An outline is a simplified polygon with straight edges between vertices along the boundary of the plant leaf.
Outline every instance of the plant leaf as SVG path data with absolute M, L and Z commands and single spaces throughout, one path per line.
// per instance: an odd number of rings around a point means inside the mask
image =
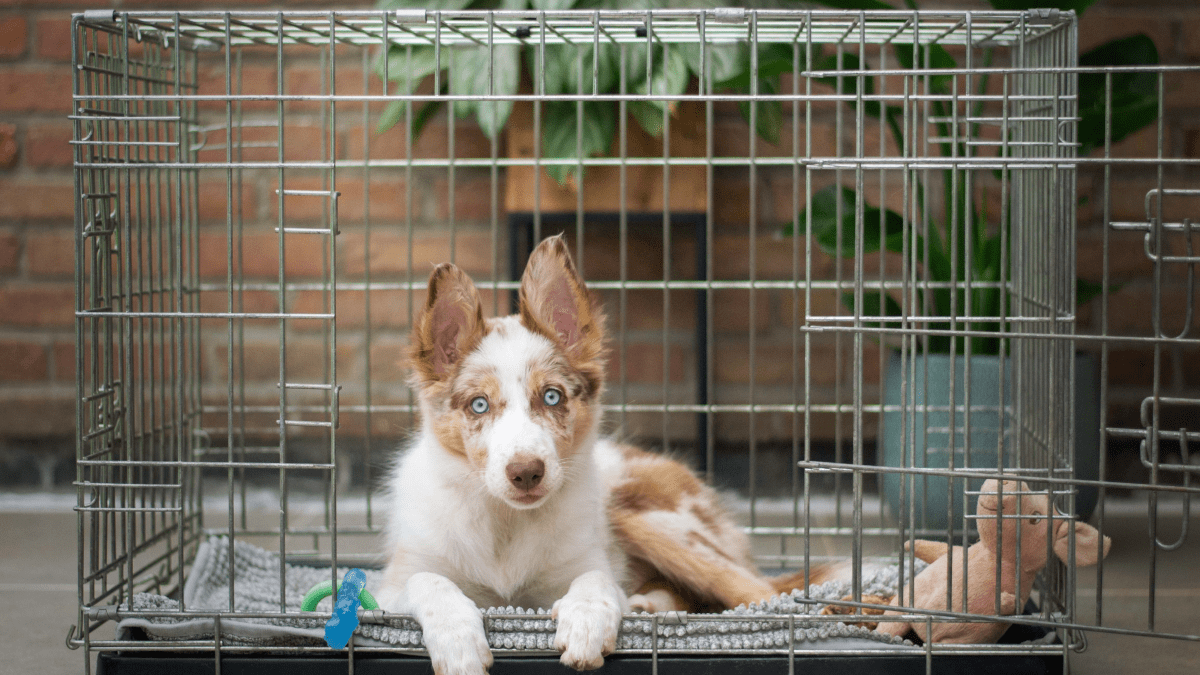
M 450 75 L 453 93 L 461 95 L 487 95 L 489 90 L 489 60 L 491 64 L 492 92 L 498 96 L 511 96 L 516 93 L 519 81 L 519 47 L 512 44 L 495 44 L 490 51 L 485 45 L 456 51 Z M 505 125 L 513 107 L 513 101 L 480 102 L 459 100 L 454 103 L 455 114 L 460 118 L 475 114 L 481 128 L 487 136 L 494 138 Z
M 990 0 L 991 4 L 995 9 L 1004 10 L 1024 10 L 1050 7 L 1065 10 L 1073 10 L 1077 13 L 1081 13 L 1097 0 Z
M 951 54 L 938 44 L 932 44 L 915 46 L 908 42 L 907 44 L 896 44 L 895 51 L 900 66 L 906 69 L 912 69 L 914 65 L 914 53 L 920 69 L 919 79 L 923 79 L 928 73 L 930 80 L 930 89 L 937 92 L 949 91 L 947 86 L 952 80 L 953 75 L 937 75 L 934 71 L 941 69 L 951 69 L 956 68 L 958 64 Z M 929 65 L 926 69 L 926 51 L 928 51 L 928 59 Z
M 836 9 L 887 10 L 894 9 L 894 7 L 879 0 L 817 0 L 819 4 Z
M 661 136 L 663 132 L 663 110 L 650 102 L 642 101 L 632 101 L 627 103 L 627 110 L 647 133 L 656 138 Z
M 853 95 L 858 93 L 858 83 L 861 77 L 862 87 L 862 94 L 866 96 L 874 93 L 874 76 L 866 75 L 832 75 L 820 78 L 816 81 L 836 90 L 840 79 L 842 88 L 840 92 L 844 95 Z M 841 71 L 852 71 L 865 70 L 867 66 L 860 63 L 857 54 L 842 53 L 842 65 L 839 70 L 837 55 L 831 54 L 820 60 L 817 65 L 816 70 Z M 878 118 L 880 111 L 880 105 L 878 101 L 864 101 L 864 113 Z M 851 99 L 847 103 L 853 110 L 858 103 Z
M 839 226 L 837 199 L 841 199 L 840 228 L 842 232 L 842 257 L 851 258 L 855 253 L 855 191 L 851 188 L 832 185 L 814 194 L 811 203 L 813 222 L 812 232 L 818 244 L 830 255 L 838 255 L 837 242 Z M 889 210 L 884 210 L 864 204 L 863 219 L 863 249 L 866 254 L 880 250 L 881 217 L 882 215 L 884 238 L 883 245 L 888 251 L 898 252 L 902 250 L 903 222 L 901 215 Z M 807 232 L 807 208 L 798 215 L 796 222 L 801 232 Z M 790 224 L 784 227 L 784 235 L 789 236 L 798 229 L 795 225 Z
M 394 100 L 389 102 L 381 113 L 376 125 L 376 133 L 381 134 L 389 130 L 401 121 L 404 116 L 406 110 L 405 105 L 408 101 L 400 100 Z
M 540 10 L 558 10 L 570 8 L 574 4 L 575 0 L 531 0 L 532 8 Z
M 770 144 L 779 144 L 783 117 L 782 102 L 778 100 L 757 101 L 756 133 Z M 772 95 L 777 94 L 777 88 L 772 80 L 766 79 L 759 82 L 759 94 Z M 743 117 L 749 122 L 750 116 L 750 101 L 740 101 L 738 105 Z
M 654 64 L 651 78 L 648 84 L 644 81 L 638 85 L 636 91 L 641 94 L 674 96 L 682 94 L 685 90 L 688 82 L 689 72 L 686 59 L 680 49 L 670 49 L 665 59 L 659 57 Z M 669 107 L 673 109 L 677 103 L 660 100 L 649 101 L 661 109 Z
M 901 305 L 889 294 L 883 293 L 884 301 L 882 308 L 885 311 L 881 314 L 880 294 L 873 290 L 863 290 L 863 317 L 900 317 L 904 314 Z M 894 328 L 899 327 L 900 321 L 864 321 L 863 326 L 871 328 L 890 327 Z M 853 292 L 846 292 L 841 295 L 841 302 L 847 309 L 853 312 L 855 308 L 855 298 Z
M 416 1 L 408 0 L 379 0 L 376 6 L 380 9 L 421 8 L 429 10 L 455 10 L 464 9 L 474 1 L 472 0 L 420 0 Z
M 546 103 L 543 121 L 543 157 L 550 159 L 577 158 L 577 106 L 576 102 L 551 101 Z M 583 106 L 583 124 L 582 151 L 584 157 L 606 153 L 611 146 L 616 126 L 616 107 L 608 102 L 586 102 Z M 560 183 L 564 183 L 576 167 L 561 165 L 547 165 L 545 170 Z
M 1158 106 L 1157 75 L 1151 72 L 1112 73 L 1111 142 L 1116 143 L 1157 120 Z M 1085 155 L 1099 147 L 1103 147 L 1105 140 L 1105 104 L 1106 90 L 1104 73 L 1081 73 L 1078 78 L 1079 122 L 1078 127 L 1079 155 Z M 1159 64 L 1159 57 L 1153 41 L 1143 33 L 1112 40 L 1079 56 L 1080 67 L 1097 67 Z
M 712 82 L 721 83 L 740 74 L 749 62 L 747 44 L 740 42 L 735 43 L 711 43 L 706 46 L 705 53 L 712 72 Z M 673 49 L 680 51 L 686 60 L 690 70 L 698 76 L 702 70 L 700 60 L 701 52 L 699 43 L 681 43 L 673 46 Z
M 391 47 L 388 53 L 388 76 L 391 82 L 396 83 L 401 94 L 411 94 L 419 85 L 425 77 L 433 73 L 436 68 L 436 56 L 433 47 L 412 47 L 411 60 L 407 54 L 407 47 L 396 45 Z M 382 62 L 377 67 L 377 73 L 382 78 L 384 74 Z M 442 69 L 448 66 L 446 55 L 442 54 Z

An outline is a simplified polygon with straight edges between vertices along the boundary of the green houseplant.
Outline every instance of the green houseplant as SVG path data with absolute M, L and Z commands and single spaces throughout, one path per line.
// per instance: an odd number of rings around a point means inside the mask
M 907 373 L 901 371 L 901 359 L 893 352 L 884 379 L 884 405 L 897 408 L 903 403 L 916 410 L 909 422 L 918 430 L 915 452 L 926 452 L 916 466 L 947 467 L 951 444 L 959 454 L 969 440 L 971 467 L 995 466 L 1004 426 L 1000 411 L 1010 403 L 1012 375 L 1006 346 L 1000 338 L 986 335 L 1009 329 L 1009 321 L 996 321 L 1012 307 L 1004 284 L 1013 216 L 1006 209 L 1004 222 L 990 222 L 979 202 L 969 199 L 961 170 L 941 170 L 940 223 L 935 217 L 907 243 L 915 248 L 920 277 L 933 283 L 913 290 L 907 315 L 962 316 L 968 307 L 971 315 L 992 320 L 961 319 L 954 328 L 975 333 L 975 337 L 930 335 Z M 862 206 L 862 251 L 904 252 L 904 220 L 900 213 L 866 204 L 866 197 L 845 186 L 833 185 L 815 194 L 795 222 L 784 227 L 784 233 L 805 232 L 830 256 L 854 257 L 856 207 Z M 1078 153 L 1084 155 L 1105 144 L 1106 115 L 1114 144 L 1157 119 L 1157 80 L 1152 73 L 1124 72 L 1112 77 L 1111 104 L 1106 101 L 1106 82 L 1103 74 L 1081 74 L 1078 79 Z M 917 478 L 912 490 L 903 492 L 899 474 L 884 475 L 884 495 L 896 511 L 903 510 L 900 495 L 904 492 L 916 501 L 917 525 L 939 530 L 959 521 L 964 507 L 961 487 L 951 490 L 947 478 Z M 1081 477 L 1097 478 L 1098 419 L 1095 366 L 1088 356 L 1077 362 L 1076 399 L 1076 474 Z M 1156 46 L 1146 35 L 1133 35 L 1108 42 L 1079 56 L 1080 67 L 1158 64 Z M 878 317 L 865 325 L 899 328 L 903 307 L 897 297 L 883 291 L 864 291 L 860 306 L 863 316 Z M 893 466 L 907 465 L 900 412 L 884 412 L 883 462 Z M 934 69 L 959 67 L 950 52 L 933 43 L 916 56 L 911 46 L 897 45 L 896 62 L 908 69 L 920 57 Z M 990 0 L 996 10 L 1021 10 L 1048 7 L 1082 12 L 1095 0 Z M 969 439 L 964 432 L 931 431 L 949 427 L 950 394 L 953 382 L 956 408 L 963 405 L 967 388 L 967 354 L 970 360 L 971 429 Z M 897 107 L 864 104 L 863 114 L 878 119 L 882 116 L 898 147 L 905 147 Z M 972 124 L 969 137 L 935 144 L 942 156 L 965 156 L 968 142 L 977 139 L 981 125 Z M 934 100 L 930 108 L 939 139 L 956 138 L 945 120 L 951 111 L 943 101 Z M 839 9 L 896 9 L 880 0 L 819 0 L 820 4 Z M 1083 487 L 1077 496 L 1076 511 L 1085 518 L 1095 504 L 1096 491 Z M 949 94 L 953 77 L 932 75 L 926 82 L 930 94 Z M 1078 279 L 1076 289 L 1077 303 L 1083 305 L 1100 292 L 1100 286 Z M 869 64 L 859 64 L 856 55 L 844 54 L 843 69 L 856 70 Z M 916 213 L 925 209 L 926 192 L 919 188 L 914 191 Z M 933 331 L 950 331 L 950 323 L 936 321 L 919 324 Z M 842 90 L 853 92 L 859 77 L 843 77 Z M 853 293 L 843 293 L 841 302 L 853 311 L 857 300 Z M 988 88 L 987 73 L 977 79 L 980 93 Z M 1003 373 L 1008 388 L 1001 399 L 999 380 Z M 902 402 L 901 383 L 907 381 L 910 390 Z M 991 50 L 985 50 L 984 65 L 991 63 Z M 906 7 L 916 9 L 914 0 L 905 0 Z M 948 505 L 951 491 L 958 498 Z
M 445 50 L 439 62 L 432 47 L 391 47 L 386 56 L 393 91 L 409 94 L 437 69 L 444 73 L 439 79 L 441 92 L 491 92 L 499 97 L 517 95 L 523 64 L 529 81 L 551 95 L 622 93 L 641 94 L 681 95 L 701 72 L 699 44 L 675 44 L 666 49 L 659 43 L 622 48 L 604 40 L 593 50 L 592 46 L 545 45 L 543 65 L 537 38 L 522 44 L 501 44 Z M 619 103 L 610 101 L 547 101 L 542 104 L 541 157 L 548 159 L 570 159 L 608 154 L 617 131 Z M 629 6 L 610 0 L 379 0 L 380 9 L 419 8 L 430 10 L 494 9 L 501 10 L 620 9 Z M 707 45 L 707 61 L 715 92 L 750 93 L 751 85 L 749 47 L 744 43 Z M 452 105 L 455 117 L 473 117 L 487 136 L 494 137 L 503 130 L 513 109 L 513 101 L 480 102 L 457 101 Z M 792 50 L 787 45 L 762 45 L 759 52 L 758 92 L 777 94 L 781 73 L 792 71 Z M 410 118 L 414 139 L 444 103 L 431 100 L 410 113 L 407 101 L 393 101 L 381 114 L 376 127 L 379 134 Z M 675 114 L 674 101 L 625 101 L 627 113 L 652 137 L 662 136 L 665 117 Z M 758 102 L 757 134 L 769 142 L 777 142 L 783 118 L 781 101 Z M 561 184 L 579 167 L 563 163 L 545 165 L 545 169 Z M 660 0 L 642 4 L 647 8 L 675 6 L 679 4 Z M 748 118 L 749 103 L 742 103 L 742 114 Z M 383 74 L 382 60 L 376 72 Z

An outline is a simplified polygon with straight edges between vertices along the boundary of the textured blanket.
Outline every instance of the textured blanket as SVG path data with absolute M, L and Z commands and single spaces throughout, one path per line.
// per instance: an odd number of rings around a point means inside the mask
M 694 649 L 787 649 L 789 628 L 787 620 L 772 619 L 754 620 L 755 615 L 795 615 L 795 649 L 911 648 L 911 643 L 856 626 L 804 618 L 821 612 L 825 604 L 796 601 L 803 593 L 794 591 L 751 606 L 729 610 L 708 620 L 690 620 L 681 625 L 658 625 L 659 650 Z M 234 613 L 279 612 L 279 555 L 243 542 L 236 542 L 234 553 Z M 211 618 L 170 617 L 169 612 L 180 609 L 176 600 L 153 594 L 137 594 L 130 608 L 136 611 L 164 611 L 162 616 L 122 619 L 117 626 L 119 639 L 187 640 L 212 639 L 215 625 Z M 225 611 L 229 605 L 229 546 L 226 537 L 213 537 L 202 543 L 185 584 L 184 601 L 188 610 Z M 272 647 L 323 644 L 324 617 L 280 619 L 222 618 L 221 633 L 224 642 Z M 548 614 L 545 609 L 503 607 L 484 610 L 485 624 L 492 649 L 553 650 L 554 620 L 536 616 Z M 408 618 L 394 618 L 384 624 L 362 623 L 354 633 L 356 646 L 390 646 L 402 652 L 422 649 L 421 627 Z M 329 568 L 287 564 L 285 597 L 288 612 L 298 612 L 304 595 L 313 585 L 330 579 Z M 653 625 L 649 614 L 631 614 L 623 620 L 617 647 L 623 650 L 651 650 Z M 863 593 L 884 596 L 894 595 L 898 569 L 892 564 L 864 572 Z M 809 587 L 810 599 L 838 600 L 850 594 L 850 583 L 833 581 Z M 382 573 L 377 570 L 366 570 L 368 590 L 378 587 Z M 320 604 L 318 611 L 329 612 L 330 598 Z M 918 572 L 926 564 L 916 560 Z M 512 618 L 525 613 L 529 619 Z M 340 579 L 348 568 L 339 570 Z

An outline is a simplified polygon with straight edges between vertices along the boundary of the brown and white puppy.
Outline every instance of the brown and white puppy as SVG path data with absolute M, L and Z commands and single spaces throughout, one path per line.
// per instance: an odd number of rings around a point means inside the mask
M 719 610 L 759 600 L 804 583 L 804 578 L 765 580 L 753 568 L 746 536 L 720 508 L 715 493 L 679 463 L 599 437 L 604 366 L 603 317 L 580 278 L 561 237 L 551 237 L 535 248 L 520 284 L 520 314 L 485 320 L 476 287 L 462 271 L 450 263 L 437 266 L 430 277 L 426 306 L 413 332 L 410 356 L 420 403 L 421 430 L 389 475 L 386 550 L 389 561 L 378 600 L 385 610 L 412 614 L 420 624 L 436 674 L 482 674 L 492 662 L 479 606 L 551 607 L 558 624 L 555 643 L 564 664 L 577 669 L 596 669 L 614 648 L 623 611 Z

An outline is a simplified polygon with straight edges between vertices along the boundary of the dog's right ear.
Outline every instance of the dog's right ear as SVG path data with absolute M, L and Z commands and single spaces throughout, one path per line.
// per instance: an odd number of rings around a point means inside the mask
M 421 382 L 428 383 L 443 381 L 451 376 L 460 360 L 475 347 L 484 336 L 485 332 L 481 301 L 473 282 L 461 269 L 449 262 L 436 266 L 429 279 L 427 300 L 423 312 L 415 324 L 410 350 L 410 360 Z

